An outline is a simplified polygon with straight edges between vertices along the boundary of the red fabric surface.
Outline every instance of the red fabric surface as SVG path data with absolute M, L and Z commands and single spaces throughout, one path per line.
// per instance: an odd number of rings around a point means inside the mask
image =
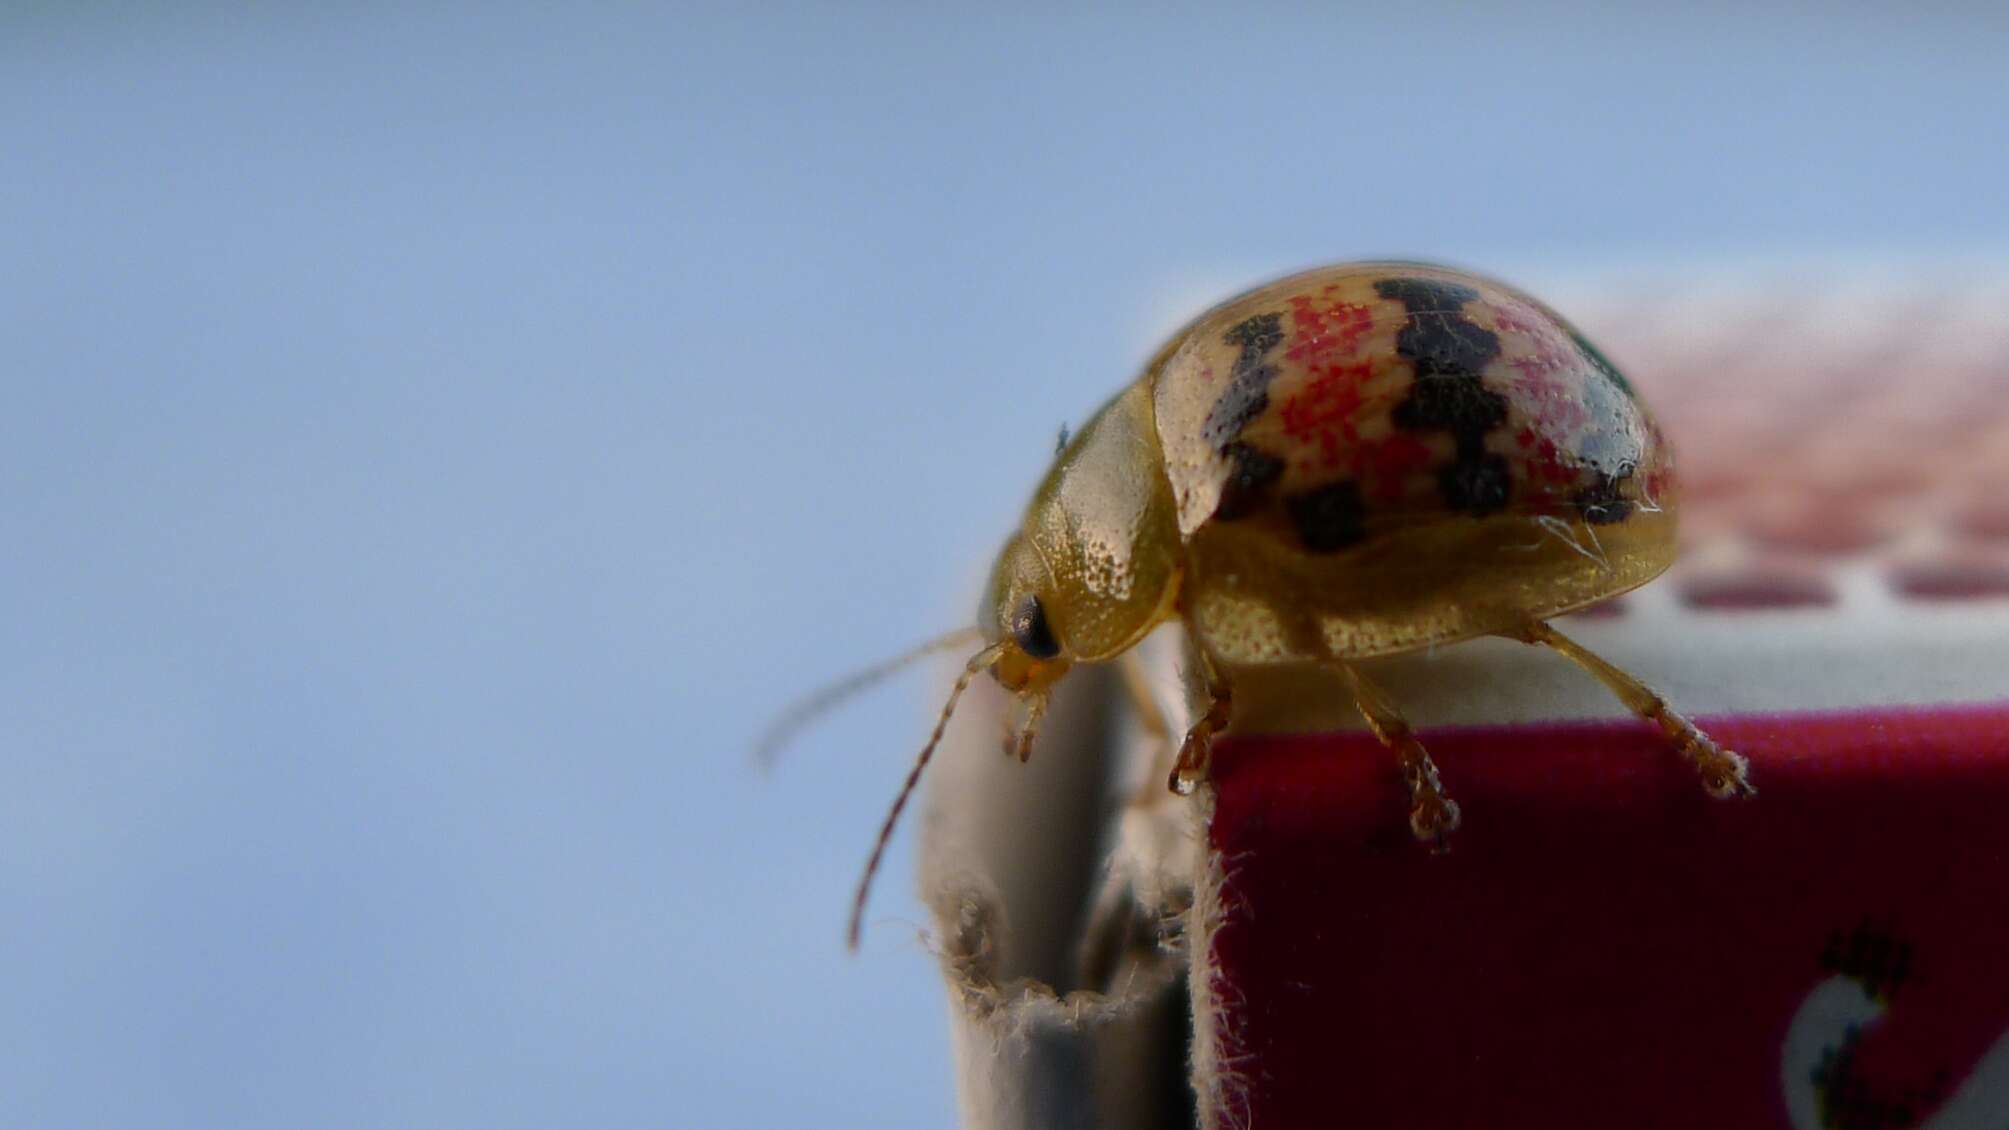
M 1439 731 L 1423 734 L 1465 816 L 1450 853 L 1436 857 L 1410 839 L 1395 760 L 1365 734 L 1238 738 L 1217 748 L 1212 846 L 1226 858 L 1225 919 L 1209 943 L 1223 1011 L 1216 1031 L 1224 1061 L 1239 1065 L 1228 1123 L 1272 1127 L 1650 1127 L 1913 1126 L 1978 1099 L 2008 1123 L 2009 1082 L 1986 1065 L 2009 1066 L 2009 703 L 1990 707 L 1702 720 L 1712 735 L 1751 758 L 1758 799 L 1722 803 L 1705 797 L 1690 770 L 1643 725 L 1621 722 Z M 1881 1016 L 1828 1015 L 1849 1000 L 1873 1001 Z

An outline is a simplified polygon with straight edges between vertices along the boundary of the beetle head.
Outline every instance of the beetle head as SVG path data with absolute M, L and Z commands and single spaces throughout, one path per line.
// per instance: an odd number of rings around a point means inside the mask
M 980 611 L 980 626 L 987 640 L 1001 649 L 990 671 L 999 684 L 1021 698 L 1042 697 L 1072 664 L 1072 658 L 1047 611 L 1054 596 L 1046 567 L 1023 534 L 1012 537 L 998 557 Z

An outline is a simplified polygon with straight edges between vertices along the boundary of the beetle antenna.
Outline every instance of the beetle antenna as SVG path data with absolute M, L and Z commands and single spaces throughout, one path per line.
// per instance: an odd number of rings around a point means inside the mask
M 861 937 L 863 916 L 870 887 L 899 818 L 942 737 L 959 699 L 975 677 L 995 663 L 1004 652 L 1004 643 L 988 646 L 973 657 L 956 680 L 931 734 L 918 756 L 884 821 L 855 893 L 847 934 L 847 948 L 855 954 Z
M 771 769 L 778 759 L 781 750 L 809 724 L 829 710 L 918 660 L 941 651 L 960 647 L 975 641 L 979 634 L 977 628 L 965 628 L 935 638 L 891 659 L 850 674 L 798 700 L 777 716 L 752 747 L 751 757 L 762 770 Z

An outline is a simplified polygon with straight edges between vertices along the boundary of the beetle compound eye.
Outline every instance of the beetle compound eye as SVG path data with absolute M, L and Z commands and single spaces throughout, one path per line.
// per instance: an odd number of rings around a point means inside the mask
M 1025 654 L 1036 659 L 1051 659 L 1059 654 L 1060 646 L 1045 618 L 1043 608 L 1036 596 L 1027 596 L 1012 613 L 1008 627 L 1014 641 Z

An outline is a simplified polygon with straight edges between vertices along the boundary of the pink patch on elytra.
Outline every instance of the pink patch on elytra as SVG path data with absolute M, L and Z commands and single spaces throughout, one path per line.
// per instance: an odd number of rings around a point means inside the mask
M 1548 320 L 1536 312 L 1509 302 L 1500 302 L 1493 307 L 1493 323 L 1505 334 L 1520 334 L 1541 343 L 1540 348 L 1547 349 L 1556 334 Z
M 1557 379 L 1554 374 L 1561 366 L 1560 361 L 1553 364 L 1538 357 L 1516 359 L 1511 363 L 1522 374 L 1510 382 L 1514 392 L 1516 402 L 1531 410 L 1535 419 L 1551 431 L 1571 433 L 1585 426 L 1590 418 L 1588 411 L 1565 381 Z
M 1541 319 L 1507 305 L 1496 309 L 1495 321 L 1501 332 L 1519 334 L 1527 343 L 1525 352 L 1506 361 L 1519 375 L 1509 380 L 1516 401 L 1549 431 L 1573 432 L 1588 423 L 1589 414 L 1574 391 L 1571 382 L 1558 376 L 1574 368 L 1577 361 L 1576 347 Z

